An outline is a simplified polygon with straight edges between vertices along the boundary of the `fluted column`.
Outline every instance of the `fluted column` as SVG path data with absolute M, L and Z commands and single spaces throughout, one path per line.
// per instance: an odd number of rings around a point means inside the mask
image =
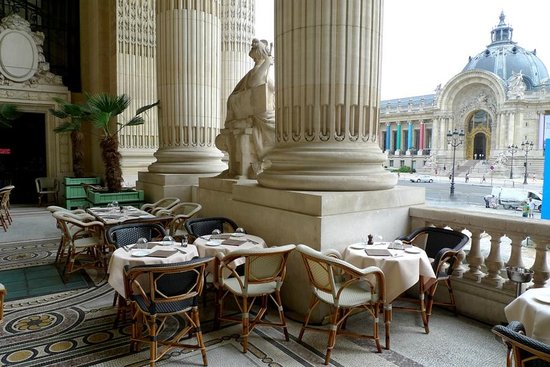
M 220 127 L 220 67 L 220 2 L 216 0 L 174 1 L 157 0 L 156 4 L 157 18 L 157 69 L 158 93 L 160 101 L 159 114 L 159 150 L 154 154 L 157 161 L 149 166 L 149 172 L 158 173 L 193 173 L 204 174 L 221 172 L 227 167 L 220 159 L 224 156 L 213 144 Z
M 375 190 L 391 188 L 397 183 L 397 177 L 383 169 L 385 158 L 376 140 L 378 134 L 381 45 L 382 0 L 319 1 L 297 0 L 276 0 L 275 15 L 276 113 L 276 147 L 267 154 L 266 160 L 272 164 L 258 176 L 260 185 L 282 189 L 321 190 Z
M 221 78 L 222 85 L 221 94 L 221 120 L 225 121 L 227 113 L 227 101 L 229 96 L 237 84 L 241 79 L 253 66 L 253 61 L 248 55 L 255 32 L 254 26 L 255 20 L 255 0 L 226 0 L 221 3 Z

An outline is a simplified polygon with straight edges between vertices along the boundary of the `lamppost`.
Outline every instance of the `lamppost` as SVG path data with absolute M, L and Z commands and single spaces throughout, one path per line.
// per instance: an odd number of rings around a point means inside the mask
M 530 142 L 526 140 L 521 143 L 521 148 L 525 153 L 524 172 L 524 179 L 523 184 L 527 184 L 527 179 L 528 171 L 527 173 L 528 156 L 529 150 L 530 152 L 533 148 L 533 144 L 534 145 L 532 141 Z
M 511 157 L 510 174 L 510 179 L 513 179 L 513 165 L 514 155 L 518 150 L 518 146 L 513 144 L 508 146 L 508 152 L 511 153 Z
M 462 129 L 460 132 L 455 128 L 451 133 L 450 129 L 447 135 L 447 143 L 451 146 L 453 150 L 452 161 L 451 182 L 450 187 L 450 197 L 454 196 L 455 176 L 455 168 L 456 148 L 463 143 L 464 133 Z

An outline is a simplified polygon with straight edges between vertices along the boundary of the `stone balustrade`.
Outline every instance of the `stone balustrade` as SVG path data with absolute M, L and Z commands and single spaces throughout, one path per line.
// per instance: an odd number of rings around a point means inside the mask
M 409 212 L 411 228 L 425 226 L 448 227 L 460 231 L 467 231 L 471 236 L 470 245 L 465 248 L 465 257 L 462 264 L 454 274 L 453 281 L 459 289 L 457 293 L 457 306 L 459 311 L 486 322 L 495 323 L 504 321 L 503 307 L 515 296 L 516 283 L 507 278 L 506 267 L 526 267 L 534 271 L 532 282 L 525 285 L 527 287 L 549 287 L 550 269 L 548 263 L 548 249 L 550 245 L 550 222 L 542 220 L 494 214 L 478 213 L 469 211 L 421 206 L 411 207 Z M 459 300 L 462 292 L 462 302 Z

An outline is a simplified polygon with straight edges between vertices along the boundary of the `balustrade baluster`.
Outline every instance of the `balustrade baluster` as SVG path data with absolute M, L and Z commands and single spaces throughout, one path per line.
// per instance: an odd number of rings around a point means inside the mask
M 548 237 L 536 236 L 531 236 L 535 245 L 536 250 L 535 261 L 531 269 L 534 271 L 533 280 L 533 287 L 536 288 L 544 287 L 546 282 L 550 277 L 550 269 L 548 265 L 547 256 L 547 247 L 550 243 Z
M 466 256 L 467 264 L 468 262 L 469 267 L 468 271 L 463 275 L 464 278 L 471 279 L 478 282 L 484 277 L 484 273 L 481 271 L 481 267 L 484 261 L 484 259 L 481 253 L 480 237 L 483 231 L 479 229 L 469 229 L 472 234 L 471 239 L 471 243 L 470 250 Z
M 487 268 L 487 275 L 483 278 L 482 283 L 486 284 L 491 285 L 497 288 L 501 288 L 505 280 L 500 274 L 504 267 L 504 263 L 501 256 L 500 251 L 501 243 L 503 234 L 498 233 L 495 235 L 491 234 L 491 238 L 490 242 L 491 246 L 489 256 L 485 259 L 485 263 Z

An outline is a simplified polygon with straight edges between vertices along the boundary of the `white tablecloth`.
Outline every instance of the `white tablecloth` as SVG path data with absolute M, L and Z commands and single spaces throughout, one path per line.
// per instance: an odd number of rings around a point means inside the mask
M 535 288 L 528 290 L 514 300 L 508 305 L 504 309 L 506 317 L 508 321 L 521 321 L 525 327 L 526 335 L 550 345 L 550 288 Z
M 174 250 L 177 248 L 186 252 L 185 254 L 178 251 L 172 255 L 166 258 L 156 257 L 136 257 L 132 256 L 132 249 L 129 251 L 120 248 L 113 252 L 110 261 L 108 271 L 109 275 L 108 282 L 120 295 L 125 296 L 124 279 L 123 272 L 124 266 L 129 265 L 133 266 L 140 265 L 144 265 L 168 263 L 174 263 L 187 261 L 198 255 L 197 248 L 193 245 L 189 245 L 186 247 L 174 246 L 166 246 L 158 245 L 151 249 L 151 251 L 162 250 Z
M 370 256 L 366 254 L 365 248 L 387 248 L 388 244 L 377 244 L 365 246 L 361 249 L 354 249 L 360 244 L 354 244 L 345 249 L 343 255 L 344 260 L 360 268 L 365 268 L 369 266 L 377 266 L 382 270 L 385 276 L 386 286 L 386 296 L 387 302 L 392 302 L 400 295 L 418 282 L 421 275 L 425 284 L 432 282 L 436 277 L 428 257 L 423 249 L 417 249 L 421 251 L 415 254 L 406 252 L 402 250 L 389 250 L 392 254 L 398 256 Z

